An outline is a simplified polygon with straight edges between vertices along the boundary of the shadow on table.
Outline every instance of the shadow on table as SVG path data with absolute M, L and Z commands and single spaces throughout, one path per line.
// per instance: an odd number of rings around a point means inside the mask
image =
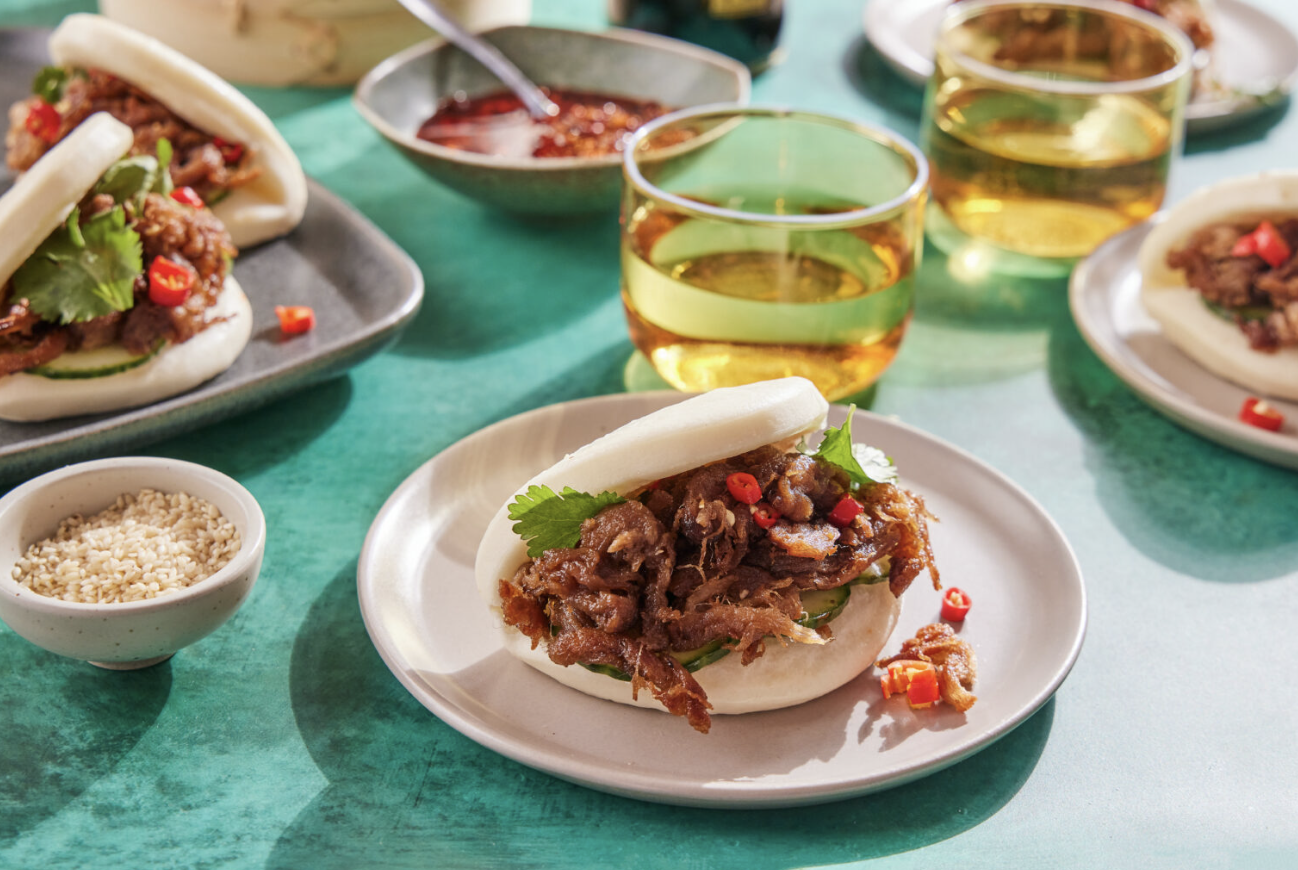
M 1025 277 L 993 273 L 981 249 L 972 248 L 949 255 L 929 243 L 916 278 L 914 315 L 897 361 L 887 374 L 887 384 L 929 387 L 949 387 L 998 381 L 1041 369 L 1045 365 L 1050 334 L 1069 320 L 1066 279 Z
M 411 166 L 392 147 L 367 140 L 316 177 L 370 218 L 417 262 L 426 282 L 421 310 L 392 349 L 394 353 L 422 358 L 459 359 L 509 348 L 561 329 L 618 296 L 619 228 L 616 212 L 586 217 L 517 218 L 484 207 L 441 186 Z
M 864 35 L 860 35 L 850 44 L 842 59 L 842 67 L 848 80 L 857 91 L 888 112 L 887 126 L 912 139 L 917 139 L 917 127 L 922 114 L 924 95 L 924 87 L 916 85 L 894 71 Z
M 352 385 L 350 377 L 343 375 L 307 388 L 269 404 L 192 432 L 152 445 L 145 453 L 169 456 L 210 466 L 240 480 L 253 476 L 300 452 L 327 430 L 346 409 L 351 399 Z M 247 449 L 248 443 L 260 445 L 254 452 Z
M 156 720 L 170 693 L 172 678 L 170 662 L 137 671 L 108 671 L 37 648 L 10 631 L 0 627 L 0 670 L 5 674 L 3 707 L 4 735 L 0 742 L 0 845 L 50 819 L 113 769 L 135 746 Z
M 1072 324 L 1052 334 L 1049 357 L 1049 381 L 1063 409 L 1086 437 L 1086 461 L 1099 501 L 1117 529 L 1148 557 L 1181 573 L 1202 579 L 1224 582 L 1255 582 L 1289 575 L 1298 559 L 1294 514 L 1298 507 L 1298 474 L 1241 455 L 1184 430 L 1147 406 L 1098 359 Z
M 382 866 L 386 867 L 613 866 L 635 868 L 698 866 L 729 868 L 788 867 L 847 862 L 910 850 L 960 834 L 994 814 L 1019 790 L 1036 765 L 1052 726 L 1053 701 L 1003 740 L 952 768 L 881 794 L 810 808 L 773 811 L 715 811 L 655 805 L 602 794 L 518 765 L 462 737 L 422 708 L 388 672 L 366 635 L 358 612 L 353 565 L 334 579 L 311 607 L 295 641 L 290 674 L 292 703 L 303 740 L 329 784 L 281 835 L 266 863 L 267 868 Z
M 1286 97 L 1279 99 L 1276 103 L 1241 121 L 1227 124 L 1218 129 L 1207 132 L 1200 132 L 1186 138 L 1184 152 L 1187 156 L 1207 152 L 1225 150 L 1239 145 L 1262 140 L 1283 119 L 1289 107 L 1290 99 Z M 1244 174 L 1253 170 L 1241 168 L 1237 174 Z

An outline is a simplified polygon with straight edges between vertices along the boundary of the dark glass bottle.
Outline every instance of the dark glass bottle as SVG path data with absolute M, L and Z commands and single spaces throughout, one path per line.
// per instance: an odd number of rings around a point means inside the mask
M 614 24 L 661 34 L 693 42 L 736 58 L 757 73 L 775 61 L 780 27 L 782 22 L 783 0 L 609 0 L 610 21 Z

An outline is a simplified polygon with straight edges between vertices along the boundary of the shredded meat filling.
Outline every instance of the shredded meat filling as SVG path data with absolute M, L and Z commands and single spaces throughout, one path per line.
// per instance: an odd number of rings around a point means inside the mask
M 1286 347 L 1298 347 L 1298 254 L 1291 254 L 1288 260 L 1273 268 L 1259 255 L 1236 256 L 1231 253 L 1241 238 L 1257 229 L 1258 223 L 1217 222 L 1200 228 L 1189 237 L 1183 247 L 1170 251 L 1166 257 L 1167 267 L 1184 271 L 1187 285 L 1199 292 L 1205 301 L 1217 307 L 1223 315 L 1231 317 L 1257 352 L 1273 352 Z M 1298 251 L 1298 219 L 1275 221 L 1275 227 L 1293 252 Z
M 824 644 L 831 634 L 801 626 L 803 590 L 840 588 L 880 560 L 890 558 L 889 585 L 899 596 L 926 567 L 937 585 L 922 499 L 894 485 L 878 483 L 855 495 L 865 508 L 852 525 L 839 529 L 826 522 L 825 516 L 848 491 L 848 480 L 841 470 L 804 455 L 764 448 L 658 482 L 635 499 L 605 509 L 583 524 L 577 547 L 549 550 L 499 583 L 504 621 L 520 630 L 560 665 L 606 665 L 631 677 L 633 691 L 648 690 L 672 712 L 684 716 L 699 732 L 710 728 L 707 697 L 696 681 L 669 653 L 690 651 L 718 642 L 748 664 L 764 654 L 768 642 Z M 764 531 L 753 519 L 749 505 L 734 500 L 725 481 L 735 471 L 753 474 L 771 505 L 783 504 L 789 511 L 773 528 Z
M 206 201 L 253 181 L 261 172 L 250 149 L 242 148 L 236 157 L 233 152 L 223 153 L 214 136 L 197 129 L 145 92 L 101 70 L 92 69 L 71 77 L 56 107 L 60 115 L 60 127 L 55 142 L 63 138 L 90 115 L 103 110 L 132 128 L 135 138 L 131 155 L 155 155 L 159 139 L 166 138 L 173 147 L 171 174 L 176 186 L 190 186 Z M 25 121 L 39 98 L 34 96 L 13 105 L 9 112 L 10 127 L 6 136 L 7 162 L 10 169 L 21 172 L 31 167 L 52 145 L 27 130 Z
M 163 340 L 179 345 L 214 323 L 209 310 L 224 289 L 228 259 L 238 254 L 223 226 L 210 211 L 184 207 L 166 197 L 150 193 L 138 215 L 132 204 L 127 203 L 128 223 L 140 234 L 145 272 L 135 278 L 133 308 L 65 326 L 45 322 L 28 307 L 27 299 L 13 297 L 12 281 L 5 284 L 0 295 L 5 313 L 0 319 L 0 374 L 9 374 L 42 365 L 68 351 L 87 350 L 118 343 L 136 355 L 146 353 Z M 196 276 L 189 296 L 180 306 L 164 307 L 149 300 L 148 267 L 158 255 L 189 267 Z M 81 202 L 83 222 L 112 205 L 111 198 L 101 194 Z

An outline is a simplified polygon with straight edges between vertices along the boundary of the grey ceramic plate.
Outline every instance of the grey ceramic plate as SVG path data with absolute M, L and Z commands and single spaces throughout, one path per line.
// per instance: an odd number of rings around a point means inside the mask
M 895 786 L 949 766 L 1003 737 L 1046 702 L 1067 676 L 1082 644 L 1087 608 L 1080 569 L 1063 534 L 1037 503 L 1000 473 L 947 443 L 895 421 L 857 410 L 852 428 L 855 439 L 879 446 L 895 458 L 906 485 L 919 493 L 942 522 L 930 526 L 933 549 L 945 583 L 967 590 L 975 604 L 960 633 L 978 652 L 978 703 L 965 715 L 948 708 L 912 712 L 902 699 L 883 700 L 876 673 L 866 673 L 841 688 L 804 705 L 770 712 L 714 717 L 711 733 L 701 736 L 679 718 L 586 696 L 543 675 L 505 652 L 476 588 L 473 567 L 478 542 L 491 517 L 517 486 L 567 453 L 622 424 L 684 398 L 679 392 L 609 395 L 537 409 L 489 427 L 453 445 L 414 472 L 385 503 L 369 531 L 358 565 L 358 593 L 365 625 L 381 657 L 410 693 L 443 721 L 490 749 L 556 776 L 616 794 L 662 802 L 711 807 L 773 807 L 817 803 Z M 903 610 L 888 651 L 938 616 L 939 596 L 922 576 L 903 597 Z M 830 424 L 841 425 L 847 409 L 834 405 Z
M 0 481 L 12 482 L 48 468 L 168 436 L 268 402 L 291 391 L 339 373 L 371 355 L 390 342 L 418 311 L 423 292 L 422 276 L 412 260 L 372 224 L 316 182 L 310 183 L 308 208 L 303 223 L 288 237 L 245 251 L 236 262 L 234 273 L 252 302 L 254 321 L 252 340 L 231 368 L 195 390 L 150 406 L 116 413 L 37 423 L 0 423 Z M 48 32 L 36 30 L 0 30 L 0 106 L 6 107 L 27 94 L 33 75 L 47 60 L 45 48 Z M 279 334 L 274 305 L 308 304 L 317 312 L 317 327 L 309 333 L 284 341 Z M 0 190 L 6 190 L 13 179 L 0 166 Z
M 1146 313 L 1140 301 L 1141 278 L 1137 264 L 1137 252 L 1153 225 L 1145 222 L 1108 240 L 1074 270 L 1069 294 L 1072 312 L 1081 334 L 1105 364 L 1150 405 L 1184 427 L 1232 449 L 1285 467 L 1298 468 L 1298 403 L 1267 399 L 1285 415 L 1286 425 L 1280 432 L 1270 432 L 1241 422 L 1237 415 L 1249 391 L 1202 368 L 1163 337 L 1159 324 Z
M 1202 133 L 1227 125 L 1275 103 L 1291 90 L 1298 76 L 1298 39 L 1285 25 L 1266 12 L 1240 0 L 1217 0 L 1212 21 L 1217 40 L 1215 62 L 1224 85 L 1238 89 L 1236 96 L 1220 99 L 1192 100 L 1186 111 L 1187 129 L 1192 133 Z M 922 87 L 933 71 L 932 55 L 934 38 L 944 12 L 951 0 L 871 0 L 864 12 L 864 30 L 869 41 L 901 76 Z

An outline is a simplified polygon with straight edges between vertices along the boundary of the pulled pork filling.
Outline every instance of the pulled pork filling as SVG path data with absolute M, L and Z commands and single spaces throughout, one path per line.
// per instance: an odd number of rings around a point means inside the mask
M 505 622 L 542 644 L 556 665 L 602 665 L 630 676 L 633 694 L 646 689 L 673 714 L 685 716 L 694 729 L 706 733 L 711 725 L 707 695 L 689 671 L 671 656 L 718 642 L 748 665 L 765 653 L 767 636 L 804 643 L 823 643 L 831 636 L 829 624 L 815 630 L 800 624 L 803 591 L 842 588 L 886 556 L 891 561 L 887 579 L 893 595 L 900 595 L 925 567 L 939 586 L 928 538 L 927 515 L 922 499 L 890 483 L 873 484 L 853 495 L 865 509 L 843 528 L 826 519 L 850 487 L 842 470 L 808 456 L 767 447 L 658 482 L 632 500 L 608 507 L 582 525 L 578 547 L 552 549 L 520 567 L 513 578 L 498 581 Z M 727 476 L 743 471 L 755 476 L 765 500 L 782 515 L 768 530 L 758 524 L 749 505 L 736 500 L 727 488 Z
M 20 172 L 28 169 L 51 147 L 92 114 L 103 110 L 133 129 L 135 140 L 130 155 L 154 155 L 160 139 L 166 138 L 174 148 L 170 168 L 173 183 L 178 187 L 189 186 L 206 202 L 214 202 L 227 192 L 256 179 L 261 170 L 253 165 L 253 154 L 239 143 L 225 143 L 185 122 L 167 107 L 136 87 L 103 71 L 91 69 L 70 77 L 61 97 L 55 106 L 59 116 L 58 134 L 44 138 L 32 132 L 26 123 L 29 115 L 43 100 L 35 95 L 14 104 L 9 111 L 10 128 L 6 136 L 6 161 L 10 169 Z
M 1119 29 L 1106 28 L 1097 19 L 1090 28 L 1077 32 L 1074 18 L 1066 12 L 1039 9 L 1022 12 L 989 12 L 979 17 L 980 26 L 997 35 L 1003 41 L 994 56 L 995 60 L 1020 64 L 1069 57 L 1108 57 L 1115 65 L 1134 64 L 1128 73 L 1139 76 L 1139 52 L 1133 52 L 1130 36 Z M 1213 30 L 1200 0 L 1119 0 L 1124 3 L 1158 15 L 1185 33 L 1197 50 L 1209 51 L 1215 40 Z M 1195 71 L 1194 91 L 1200 95 L 1218 89 L 1208 65 Z
M 1220 222 L 1205 226 L 1191 235 L 1183 248 L 1170 251 L 1165 259 L 1169 268 L 1184 270 L 1187 283 L 1222 314 L 1235 321 L 1255 351 L 1274 352 L 1286 347 L 1298 347 L 1298 255 L 1291 254 L 1285 262 L 1273 268 L 1258 254 L 1237 255 L 1232 252 L 1241 239 L 1257 229 L 1258 224 Z M 1298 251 L 1298 218 L 1274 222 L 1291 251 Z
M 174 345 L 187 340 L 211 324 L 206 313 L 223 291 L 228 260 L 238 254 L 221 222 L 208 210 L 187 208 L 159 194 L 149 193 L 137 214 L 134 203 L 126 202 L 127 222 L 140 236 L 146 270 L 136 278 L 133 289 L 134 303 L 130 309 L 63 326 L 44 321 L 28 308 L 27 299 L 13 298 L 11 281 L 0 288 L 0 374 L 9 374 L 47 363 L 65 352 L 93 349 L 120 342 L 130 353 L 145 354 L 164 339 Z M 160 256 L 191 268 L 196 277 L 190 293 L 182 305 L 167 308 L 149 300 L 148 264 Z M 105 193 L 86 197 L 80 204 L 82 224 L 114 206 L 113 198 Z

